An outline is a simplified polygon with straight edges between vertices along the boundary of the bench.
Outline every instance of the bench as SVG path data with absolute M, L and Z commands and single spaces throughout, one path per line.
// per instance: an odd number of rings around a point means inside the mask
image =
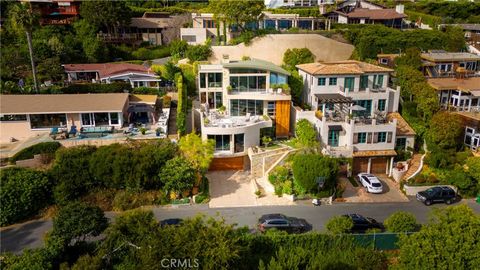
M 88 134 L 99 134 L 101 138 L 105 134 L 110 134 L 114 132 L 114 127 L 112 126 L 104 126 L 102 127 L 82 127 L 80 130 L 79 138 L 84 138 L 88 137 Z

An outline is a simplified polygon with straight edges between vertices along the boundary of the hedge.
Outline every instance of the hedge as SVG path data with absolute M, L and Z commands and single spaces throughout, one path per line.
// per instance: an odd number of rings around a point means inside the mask
M 41 154 L 51 154 L 53 155 L 61 146 L 62 145 L 58 142 L 42 142 L 23 149 L 17 153 L 8 160 L 14 163 L 19 160 L 21 160 L 30 159 L 34 157 L 34 155 Z
M 37 213 L 41 209 L 49 204 L 51 200 L 51 182 L 45 173 L 30 169 L 13 167 L 2 170 L 0 177 L 0 225 L 3 226 L 8 225 L 27 218 Z
M 65 87 L 60 90 L 62 92 L 66 94 L 87 93 L 120 93 L 131 90 L 131 86 L 130 83 L 120 82 L 115 82 L 107 84 L 94 83 L 80 84 L 72 84 Z

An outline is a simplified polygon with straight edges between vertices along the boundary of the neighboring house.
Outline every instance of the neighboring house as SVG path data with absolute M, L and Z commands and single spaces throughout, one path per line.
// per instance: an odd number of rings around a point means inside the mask
M 312 111 L 296 111 L 296 120 L 306 118 L 314 124 L 320 137 L 323 153 L 334 156 L 353 157 L 353 172 L 385 173 L 390 175 L 393 164 L 393 159 L 396 155 L 395 146 L 400 115 L 395 114 L 398 110 L 400 92 L 399 88 L 393 89 L 388 86 L 389 77 L 394 70 L 358 61 L 348 60 L 336 62 L 314 63 L 296 65 L 304 81 L 303 101 L 312 107 Z M 403 147 L 412 146 L 413 142 L 409 139 Z M 403 137 L 412 137 L 408 132 L 402 132 Z
M 390 68 L 394 68 L 395 66 L 395 59 L 401 55 L 398 54 L 378 54 L 377 57 L 377 63 L 380 65 L 385 66 Z
M 328 19 L 335 23 L 346 24 L 382 24 L 389 27 L 397 28 L 401 28 L 405 27 L 404 18 L 408 17 L 404 13 L 404 5 L 397 5 L 395 9 L 390 9 L 368 1 L 346 1 L 341 4 L 339 4 L 336 10 L 324 14 Z
M 188 28 L 181 28 L 181 39 L 186 41 L 192 45 L 205 43 L 206 39 L 211 39 L 215 45 L 219 33 L 221 36 L 225 36 L 224 29 L 226 30 L 227 42 L 238 33 L 236 26 L 231 26 L 225 29 L 221 21 L 218 30 L 217 27 L 217 22 L 214 18 L 214 14 L 210 13 L 204 13 L 198 14 L 192 13 L 192 27 Z M 258 21 L 247 24 L 245 27 L 251 29 L 273 29 L 281 31 L 293 28 L 297 28 L 305 30 L 315 30 L 324 28 L 324 24 L 323 19 L 314 17 L 303 17 L 297 14 L 275 14 L 267 11 L 263 12 Z
M 156 95 L 130 95 L 126 93 L 105 93 L 103 94 L 56 94 L 34 95 L 0 95 L 0 142 L 4 143 L 9 142 L 13 139 L 18 140 L 23 140 L 31 137 L 50 133 L 52 128 L 70 131 L 73 125 L 79 132 L 82 127 L 110 127 L 116 129 L 120 129 L 130 123 L 154 124 L 159 118 L 159 108 Z
M 392 112 L 387 114 L 387 119 L 389 122 L 393 122 L 393 118 L 397 120 L 396 132 L 396 136 L 395 149 L 398 150 L 410 150 L 414 148 L 415 138 L 416 133 L 413 129 L 403 117 L 397 112 Z
M 142 17 L 135 17 L 131 18 L 130 26 L 122 27 L 115 33 L 99 33 L 98 36 L 108 43 L 129 44 L 135 44 L 137 45 L 143 42 L 147 42 L 153 45 L 163 45 L 171 42 L 171 40 L 179 38 L 180 27 L 188 21 L 188 16 L 176 15 L 172 17 L 169 13 L 161 12 L 145 12 Z
M 336 0 L 265 0 L 265 6 L 268 8 L 274 8 L 289 7 L 293 8 L 294 7 L 311 7 L 318 6 L 324 4 L 334 4 Z
M 422 53 L 421 56 L 423 64 L 422 65 L 425 76 L 433 78 L 440 77 L 450 77 L 455 75 L 456 73 L 461 72 L 465 73 L 466 76 L 479 75 L 478 73 L 480 69 L 480 56 L 471 53 L 461 52 L 448 52 L 441 50 L 431 51 L 427 53 Z
M 155 73 L 145 66 L 141 65 L 126 63 L 104 63 L 102 64 L 64 64 L 63 66 L 68 77 L 68 82 L 87 82 L 110 83 L 119 81 L 130 83 L 132 87 L 139 87 L 143 86 L 147 87 L 158 88 L 161 81 Z
M 129 96 L 127 93 L 111 93 L 109 94 L 59 94 L 37 95 L 1 95 L 0 100 L 0 139 L 2 143 L 10 142 L 12 138 L 20 140 L 43 134 L 49 134 L 52 128 L 63 128 L 70 131 L 71 126 L 75 125 L 79 131 L 81 127 L 104 126 L 111 126 L 117 128 L 122 127 L 125 120 L 128 116 Z
M 81 0 L 20 0 L 20 2 L 30 3 L 33 10 L 39 11 L 40 19 L 40 24 L 45 25 L 66 25 L 71 24 L 74 20 L 78 18 L 80 13 L 80 8 Z
M 286 84 L 289 72 L 269 62 L 253 59 L 244 61 L 232 61 L 221 64 L 200 65 L 198 73 L 199 97 L 203 108 L 201 112 L 201 129 L 202 139 L 215 139 L 215 157 L 231 157 L 246 156 L 248 147 L 260 146 L 261 136 L 278 137 L 288 137 L 290 133 L 290 111 L 291 97 L 289 93 L 277 88 L 271 89 L 276 85 Z

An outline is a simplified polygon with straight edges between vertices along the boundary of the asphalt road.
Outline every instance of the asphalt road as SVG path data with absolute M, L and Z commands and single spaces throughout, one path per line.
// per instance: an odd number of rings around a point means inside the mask
M 152 209 L 156 218 L 159 220 L 170 218 L 185 218 L 192 217 L 198 214 L 203 214 L 207 216 L 222 217 L 229 223 L 254 228 L 259 217 L 264 214 L 271 213 L 281 213 L 286 215 L 305 219 L 312 225 L 312 229 L 318 231 L 323 231 L 325 223 L 333 216 L 351 213 L 357 213 L 382 221 L 396 211 L 405 211 L 410 212 L 417 217 L 418 222 L 423 223 L 427 223 L 429 214 L 433 208 L 446 206 L 443 204 L 436 204 L 433 206 L 427 207 L 412 198 L 410 202 L 400 203 L 340 203 L 328 206 L 323 206 L 315 207 L 311 205 L 285 206 L 246 207 L 236 208 L 216 208 L 212 209 L 205 205 L 184 206 L 172 207 L 156 207 Z M 8 251 L 17 253 L 26 248 L 34 248 L 42 246 L 45 233 L 52 229 L 52 220 L 37 220 L 1 229 L 0 234 L 0 252 Z M 476 204 L 473 200 L 465 200 L 456 204 L 466 203 L 478 213 L 480 213 L 480 204 Z M 109 218 L 113 218 L 117 214 L 112 212 L 105 213 Z

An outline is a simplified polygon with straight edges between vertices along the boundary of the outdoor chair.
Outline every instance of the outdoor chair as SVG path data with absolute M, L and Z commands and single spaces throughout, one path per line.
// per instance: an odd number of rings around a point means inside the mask
M 69 132 L 68 133 L 69 135 L 76 136 L 76 135 L 78 132 L 77 127 L 74 125 L 72 125 Z

